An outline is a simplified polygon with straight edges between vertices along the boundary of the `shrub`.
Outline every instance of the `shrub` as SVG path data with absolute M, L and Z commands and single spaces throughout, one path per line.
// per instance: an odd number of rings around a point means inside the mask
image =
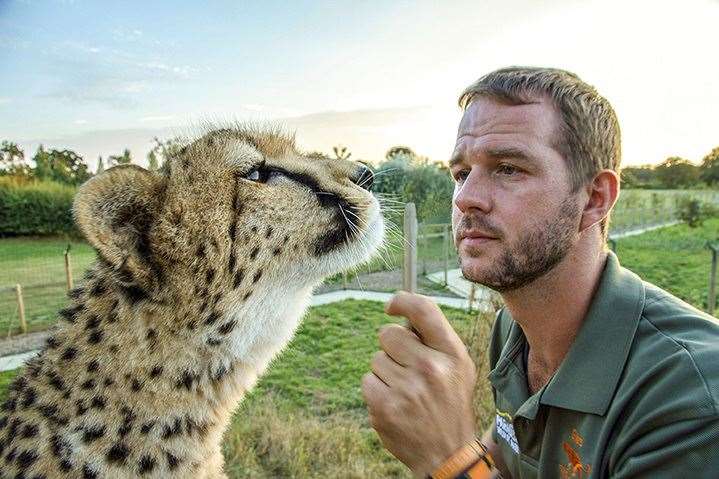
M 719 216 L 719 210 L 715 205 L 692 198 L 686 198 L 680 202 L 679 209 L 679 216 L 680 220 L 687 223 L 689 227 L 694 228 L 702 225 L 704 220 L 714 217 Z
M 47 181 L 29 182 L 24 184 L 5 177 L 0 177 L 0 236 L 33 235 L 77 234 L 71 211 L 73 199 L 77 188 Z

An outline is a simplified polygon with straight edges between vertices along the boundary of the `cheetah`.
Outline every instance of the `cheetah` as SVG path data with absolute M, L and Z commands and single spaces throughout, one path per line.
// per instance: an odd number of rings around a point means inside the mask
M 377 199 L 369 192 L 373 172 L 361 163 L 299 153 L 292 137 L 274 130 L 233 126 L 209 131 L 183 148 L 159 173 L 130 165 L 111 168 L 81 185 L 72 206 L 78 228 L 97 253 L 97 260 L 88 270 L 82 285 L 70 292 L 70 305 L 59 312 L 59 325 L 40 354 L 29 361 L 9 389 L 8 399 L 0 407 L 0 478 L 224 478 L 221 440 L 233 410 L 273 359 L 291 339 L 317 285 L 326 277 L 370 259 L 384 239 L 384 224 Z

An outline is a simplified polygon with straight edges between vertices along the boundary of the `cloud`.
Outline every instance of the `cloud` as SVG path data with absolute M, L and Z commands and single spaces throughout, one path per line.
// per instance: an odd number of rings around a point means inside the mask
M 241 105 L 241 108 L 250 111 L 254 111 L 258 112 L 263 111 L 267 108 L 263 105 L 257 104 L 245 104 Z
M 278 124 L 289 131 L 296 131 L 298 144 L 305 151 L 323 151 L 330 154 L 333 145 L 344 144 L 352 151 L 352 158 L 363 159 L 374 162 L 381 160 L 392 145 L 409 144 L 418 154 L 428 155 L 433 159 L 443 159 L 448 155 L 453 145 L 456 121 L 452 120 L 446 122 L 448 132 L 438 132 L 432 121 L 443 114 L 432 107 L 421 107 L 374 109 L 347 111 L 326 111 L 296 117 L 276 119 L 262 123 Z M 177 115 L 149 115 L 138 119 L 146 128 L 88 131 L 63 137 L 30 139 L 18 141 L 27 151 L 34 151 L 39 143 L 54 148 L 69 148 L 81 155 L 93 168 L 98 155 L 116 154 L 129 147 L 136 163 L 145 164 L 147 154 L 153 147 L 152 139 L 156 136 L 162 139 L 180 135 L 191 137 L 198 132 L 189 125 L 184 125 Z M 148 125 L 174 121 L 179 125 L 153 128 Z M 439 141 L 439 147 L 433 141 Z
M 136 107 L 140 102 L 140 95 L 164 84 L 191 79 L 197 74 L 198 69 L 188 65 L 177 65 L 151 59 L 141 58 L 136 54 L 125 51 L 77 42 L 66 41 L 55 46 L 47 53 L 50 58 L 47 65 L 51 75 L 56 79 L 54 88 L 41 97 L 57 99 L 75 104 L 103 104 L 115 109 L 126 109 Z
M 176 118 L 174 115 L 161 115 L 159 116 L 148 116 L 140 118 L 138 121 L 143 122 L 157 122 L 173 120 Z
M 111 33 L 113 39 L 117 41 L 124 42 L 135 42 L 140 40 L 143 36 L 143 32 L 138 29 L 116 28 Z
M 12 99 L 8 97 L 0 97 L 0 105 L 2 105 L 7 104 L 12 102 Z
M 189 78 L 191 74 L 196 73 L 197 69 L 188 65 L 170 65 L 160 62 L 141 62 L 134 64 L 137 66 L 151 71 L 160 72 L 171 76 L 175 75 L 184 78 Z
M 84 119 L 78 119 L 74 121 L 74 124 L 81 125 L 89 123 Z

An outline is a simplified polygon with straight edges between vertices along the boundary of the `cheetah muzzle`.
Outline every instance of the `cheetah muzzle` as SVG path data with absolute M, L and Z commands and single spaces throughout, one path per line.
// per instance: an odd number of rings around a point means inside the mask
M 368 191 L 373 174 L 360 163 L 298 153 L 291 138 L 277 132 L 243 128 L 213 130 L 188 145 L 157 173 L 134 166 L 115 166 L 81 186 L 73 206 L 77 225 L 97 253 L 98 261 L 87 271 L 83 285 L 70 293 L 70 305 L 60 312 L 61 323 L 40 355 L 32 359 L 10 387 L 8 398 L 0 409 L 0 478 L 35 478 L 224 477 L 220 442 L 233 410 L 276 354 L 289 342 L 308 304 L 313 290 L 324 278 L 368 260 L 384 239 L 384 226 L 377 200 Z

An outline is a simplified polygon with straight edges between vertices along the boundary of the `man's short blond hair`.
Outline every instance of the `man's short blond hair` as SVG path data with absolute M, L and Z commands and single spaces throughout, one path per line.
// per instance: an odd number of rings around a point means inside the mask
M 600 170 L 609 169 L 619 173 L 621 157 L 621 137 L 619 124 L 615 113 L 609 102 L 597 92 L 595 88 L 582 80 L 574 73 L 560 69 L 552 68 L 513 66 L 496 70 L 483 76 L 464 90 L 459 99 L 460 108 L 465 109 L 478 97 L 488 97 L 500 102 L 514 105 L 530 103 L 542 98 L 549 98 L 559 113 L 561 125 L 553 146 L 565 159 L 570 177 L 572 191 L 576 192 L 594 178 Z M 607 221 L 602 222 L 602 233 L 606 236 Z

